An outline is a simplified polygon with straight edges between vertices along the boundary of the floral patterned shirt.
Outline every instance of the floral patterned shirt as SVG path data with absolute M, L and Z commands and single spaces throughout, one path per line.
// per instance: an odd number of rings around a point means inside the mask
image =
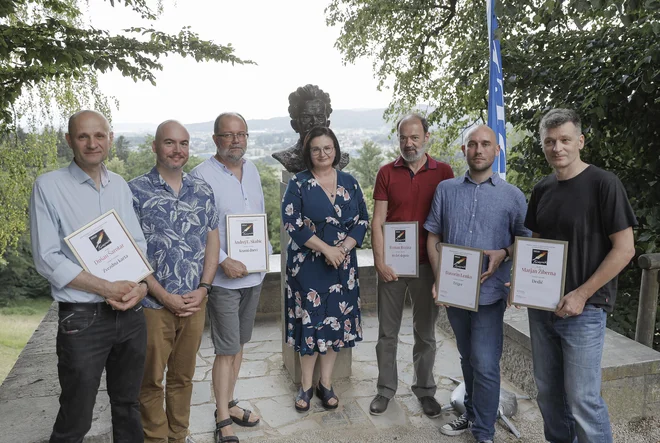
M 129 186 L 133 194 L 133 206 L 139 220 L 147 242 L 147 257 L 155 272 L 154 277 L 169 293 L 183 295 L 196 289 L 200 281 L 203 268 L 207 234 L 218 227 L 219 219 L 212 189 L 202 180 L 183 173 L 182 186 L 178 194 L 167 184 L 154 167 L 151 171 L 130 181 Z M 145 307 L 159 309 L 163 307 L 156 299 L 149 295 L 142 301 Z

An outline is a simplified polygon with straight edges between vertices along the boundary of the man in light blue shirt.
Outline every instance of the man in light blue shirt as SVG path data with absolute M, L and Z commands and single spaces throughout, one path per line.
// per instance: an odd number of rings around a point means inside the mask
M 30 222 L 33 257 L 37 271 L 50 282 L 53 298 L 59 302 L 59 324 L 57 338 L 58 374 L 61 387 L 60 408 L 50 439 L 50 443 L 81 442 L 91 426 L 93 409 L 102 373 L 105 368 L 113 425 L 113 441 L 124 443 L 143 442 L 138 397 L 144 366 L 146 339 L 145 320 L 140 302 L 147 292 L 147 285 L 128 281 L 110 282 L 84 271 L 65 242 L 65 237 L 112 209 L 116 210 L 139 247 L 146 253 L 146 242 L 132 206 L 132 194 L 126 182 L 118 175 L 108 171 L 103 164 L 112 143 L 113 135 L 106 117 L 94 111 L 81 111 L 70 117 L 66 139 L 74 154 L 74 159 L 69 166 L 40 176 L 34 183 L 30 204 Z
M 213 367 L 212 376 L 217 408 L 216 413 L 216 442 L 219 437 L 235 435 L 231 426 L 232 422 L 241 426 L 255 427 L 261 420 L 256 415 L 239 407 L 233 397 L 234 388 L 241 367 L 243 347 L 251 338 L 263 280 L 265 273 L 248 273 L 244 264 L 227 256 L 226 214 L 265 214 L 265 203 L 258 170 L 254 164 L 243 157 L 247 149 L 248 131 L 246 120 L 238 113 L 222 113 L 215 119 L 213 140 L 217 148 L 215 155 L 193 169 L 191 175 L 203 179 L 212 187 L 220 219 L 219 232 L 221 246 L 218 270 L 213 281 L 213 286 L 207 306 L 211 323 L 211 332 L 216 355 Z
M 503 337 L 503 318 L 508 290 L 503 284 L 509 281 L 511 262 L 502 262 L 511 255 L 515 236 L 530 236 L 531 232 L 523 226 L 527 207 L 524 195 L 520 190 L 493 173 L 492 165 L 500 149 L 493 131 L 484 124 L 470 129 L 467 133 L 462 149 L 466 157 L 469 169 L 465 176 L 441 182 L 436 189 L 431 210 L 424 226 L 428 231 L 427 250 L 437 280 L 439 253 L 437 247 L 439 242 L 475 248 L 484 250 L 484 265 L 481 283 L 478 313 L 454 307 L 447 307 L 447 315 L 456 337 L 466 389 L 465 403 L 466 413 L 441 427 L 441 432 L 446 435 L 458 435 L 470 429 L 478 443 L 492 443 L 494 437 L 500 388 L 500 372 L 499 363 L 502 351 Z M 433 295 L 436 299 L 436 285 L 433 285 Z

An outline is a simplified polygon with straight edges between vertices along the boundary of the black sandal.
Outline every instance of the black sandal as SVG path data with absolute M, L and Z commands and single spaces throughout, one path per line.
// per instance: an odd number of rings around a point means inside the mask
M 332 387 L 329 389 L 325 388 L 319 380 L 319 382 L 316 388 L 316 394 L 322 401 L 323 408 L 327 410 L 332 410 L 337 408 L 339 404 L 338 399 L 334 392 Z M 334 404 L 329 404 L 329 401 L 334 398 L 338 401 Z
M 230 416 L 234 423 L 240 426 L 245 427 L 252 427 L 256 426 L 260 423 L 260 419 L 255 420 L 257 421 L 251 422 L 249 420 L 252 412 L 251 410 L 242 408 L 239 405 L 239 409 L 243 410 L 243 415 L 242 419 L 230 415 Z M 229 402 L 228 407 L 230 409 L 235 406 L 238 406 L 238 399 L 235 399 Z
M 302 385 L 300 388 L 294 404 L 295 408 L 298 412 L 307 412 L 310 408 L 311 403 L 311 399 L 313 396 L 313 387 L 310 387 L 307 391 L 303 391 Z M 302 407 L 297 404 L 301 400 L 307 403 L 306 407 Z
M 215 436 L 215 443 L 230 443 L 228 442 L 240 443 L 239 439 L 236 435 L 230 436 L 222 436 L 221 432 L 221 428 L 232 425 L 233 423 L 232 419 L 229 418 L 216 423 Z

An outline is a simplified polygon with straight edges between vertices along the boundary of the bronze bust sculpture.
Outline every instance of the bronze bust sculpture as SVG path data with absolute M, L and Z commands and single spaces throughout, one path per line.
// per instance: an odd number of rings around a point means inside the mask
M 311 129 L 316 126 L 330 126 L 329 117 L 332 111 L 330 96 L 315 85 L 309 84 L 299 88 L 289 95 L 289 106 L 288 110 L 291 120 L 291 125 L 295 132 L 299 134 L 299 138 L 294 146 L 272 154 L 289 172 L 296 173 L 306 169 L 302 156 L 302 149 L 304 138 Z M 343 152 L 337 168 L 342 169 L 349 163 L 349 157 L 348 153 Z

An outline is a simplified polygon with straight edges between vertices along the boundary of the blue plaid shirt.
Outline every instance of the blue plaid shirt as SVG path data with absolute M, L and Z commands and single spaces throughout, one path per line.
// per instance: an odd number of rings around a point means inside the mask
M 436 188 L 431 210 L 423 227 L 430 232 L 441 236 L 444 243 L 470 247 L 485 250 L 496 250 L 510 246 L 514 242 L 515 236 L 531 237 L 531 231 L 524 227 L 527 204 L 523 193 L 516 187 L 508 183 L 495 174 L 482 183 L 475 183 L 467 171 L 465 176 L 443 181 Z M 508 296 L 508 290 L 503 283 L 510 281 L 511 261 L 501 264 L 495 273 L 481 285 L 479 304 L 484 305 L 492 304 Z M 483 272 L 488 268 L 488 258 L 484 255 Z
M 203 270 L 207 233 L 218 227 L 219 219 L 212 189 L 202 180 L 183 173 L 182 186 L 178 195 L 173 190 L 163 179 L 155 167 L 151 171 L 130 181 L 129 186 L 133 194 L 133 206 L 139 220 L 147 242 L 147 257 L 155 271 L 154 277 L 169 293 L 183 295 L 196 289 L 200 281 Z M 149 295 L 142 301 L 145 307 L 159 309 L 163 307 L 156 299 Z

